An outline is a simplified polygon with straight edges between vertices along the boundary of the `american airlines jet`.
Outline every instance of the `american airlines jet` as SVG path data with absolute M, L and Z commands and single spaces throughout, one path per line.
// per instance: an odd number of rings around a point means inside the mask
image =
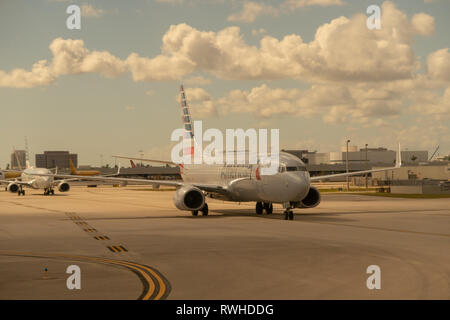
M 343 177 L 381 171 L 394 170 L 401 166 L 400 152 L 399 148 L 395 167 L 329 175 L 314 177 L 310 177 L 305 165 L 300 159 L 288 153 L 280 152 L 279 157 L 279 166 L 276 173 L 267 175 L 263 174 L 259 164 L 238 164 L 234 165 L 224 164 L 178 164 L 183 181 L 170 181 L 138 179 L 79 176 L 80 179 L 110 181 L 131 183 L 136 182 L 148 184 L 158 187 L 160 185 L 173 186 L 177 188 L 173 198 L 174 204 L 179 210 L 191 211 L 193 216 L 197 216 L 200 211 L 205 217 L 209 211 L 206 199 L 210 198 L 238 202 L 256 202 L 255 210 L 258 215 L 264 212 L 270 215 L 273 211 L 273 204 L 281 204 L 285 210 L 284 214 L 285 220 L 294 220 L 293 208 L 312 208 L 317 206 L 321 200 L 320 192 L 310 183 L 336 177 Z M 190 112 L 182 85 L 180 89 L 181 99 L 182 117 L 185 131 L 189 137 L 195 140 Z M 124 157 L 130 159 L 155 162 L 165 164 L 176 164 L 170 161 Z M 71 177 L 64 175 L 50 175 L 55 177 L 66 178 Z M 193 147 L 189 152 L 193 153 Z

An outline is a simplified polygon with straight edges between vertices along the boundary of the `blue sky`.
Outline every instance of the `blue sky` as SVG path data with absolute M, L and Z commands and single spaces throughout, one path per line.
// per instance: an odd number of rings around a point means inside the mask
M 204 127 L 229 128 L 280 128 L 280 145 L 284 148 L 304 148 L 323 151 L 337 150 L 348 137 L 356 145 L 395 147 L 397 139 L 405 148 L 433 150 L 438 143 L 442 154 L 449 154 L 450 72 L 448 0 L 359 1 L 329 0 L 328 6 L 317 5 L 316 0 L 259 1 L 204 1 L 200 0 L 156 1 L 4 1 L 0 3 L 0 93 L 2 117 L 0 152 L 0 166 L 5 167 L 13 147 L 22 148 L 27 135 L 32 156 L 44 150 L 68 150 L 79 154 L 79 163 L 99 165 L 101 153 L 105 162 L 113 163 L 112 154 L 138 155 L 138 150 L 144 150 L 147 156 L 169 159 L 171 131 L 180 126 L 180 112 L 176 99 L 180 83 L 184 83 L 195 115 L 204 121 Z M 371 3 L 382 6 L 382 29 L 375 35 L 364 29 L 361 17 Z M 73 3 L 84 7 L 80 30 L 68 30 L 66 8 Z M 44 68 L 51 76 L 46 81 L 32 72 L 32 65 L 43 59 L 47 60 Z M 63 55 L 82 51 L 84 66 L 78 67 L 78 61 L 65 59 Z M 57 64 L 49 45 L 60 44 L 55 51 L 64 64 Z M 321 40 L 316 35 L 318 28 L 323 29 Z M 84 40 L 82 45 L 67 40 Z M 140 61 L 129 59 L 133 52 Z M 271 46 L 262 48 L 262 40 Z M 112 61 L 103 65 L 105 57 Z M 382 49 L 372 49 L 375 43 Z M 113 77 L 104 77 L 112 71 Z M 290 34 L 298 37 L 286 39 Z

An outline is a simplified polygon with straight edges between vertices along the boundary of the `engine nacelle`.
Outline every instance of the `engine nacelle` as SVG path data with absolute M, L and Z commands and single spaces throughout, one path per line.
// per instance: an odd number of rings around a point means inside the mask
M 176 207 L 180 210 L 187 210 L 191 211 L 196 210 L 200 210 L 204 205 L 205 201 L 205 197 L 203 193 L 199 188 L 192 186 L 186 185 L 176 190 L 174 197 L 174 203 Z
M 15 183 L 10 183 L 7 187 L 7 191 L 14 193 L 18 192 L 19 189 L 19 185 Z
M 321 201 L 321 197 L 320 193 L 318 189 L 312 186 L 311 185 L 308 193 L 304 199 L 300 201 L 294 203 L 294 207 L 299 208 L 312 208 L 318 206 Z
M 58 185 L 58 191 L 61 192 L 68 192 L 70 189 L 70 185 L 66 182 L 60 182 Z

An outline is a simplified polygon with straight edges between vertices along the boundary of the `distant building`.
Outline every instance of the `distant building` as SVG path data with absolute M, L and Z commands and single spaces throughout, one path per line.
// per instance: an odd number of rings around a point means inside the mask
M 359 164 L 367 164 L 367 169 L 371 165 L 379 164 L 392 165 L 394 164 L 396 157 L 396 151 L 386 149 L 386 148 L 363 148 L 359 149 L 355 146 L 349 146 L 348 159 L 350 165 L 358 163 Z M 312 165 L 331 164 L 341 165 L 346 163 L 347 151 L 345 145 L 340 151 L 334 152 L 319 153 L 315 152 L 310 152 L 307 150 L 281 150 L 290 153 L 300 158 L 300 154 L 305 163 Z M 402 162 L 406 164 L 418 164 L 428 161 L 428 151 L 401 151 Z
M 78 154 L 71 154 L 67 151 L 44 151 L 44 154 L 36 154 L 35 158 L 36 160 L 36 167 L 41 168 L 56 168 L 56 167 L 64 169 L 66 168 L 70 168 L 70 164 L 69 159 L 71 159 L 75 167 L 77 167 L 78 161 Z
M 26 164 L 26 151 L 24 150 L 14 150 L 16 151 L 11 154 L 11 169 L 17 170 L 15 169 L 21 169 L 25 168 Z
M 450 163 L 446 162 L 438 163 L 440 162 L 432 162 L 432 163 L 421 165 L 402 165 L 402 167 L 394 171 L 376 172 L 372 174 L 372 178 L 380 181 L 405 180 L 425 180 L 429 179 L 436 180 L 450 180 Z

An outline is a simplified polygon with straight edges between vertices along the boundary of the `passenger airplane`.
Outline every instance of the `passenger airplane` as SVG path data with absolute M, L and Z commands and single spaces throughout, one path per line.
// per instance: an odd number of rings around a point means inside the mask
M 173 186 L 177 188 L 173 200 L 176 207 L 181 210 L 191 211 L 193 216 L 197 216 L 200 210 L 205 217 L 209 210 L 206 201 L 206 197 L 228 201 L 241 202 L 256 202 L 256 214 L 262 214 L 264 210 L 268 215 L 272 213 L 274 203 L 283 205 L 286 220 L 293 220 L 293 208 L 312 208 L 318 205 L 321 200 L 320 192 L 310 183 L 313 181 L 318 181 L 338 177 L 344 177 L 382 171 L 395 170 L 401 166 L 400 152 L 399 148 L 395 167 L 329 175 L 314 177 L 310 177 L 305 165 L 300 159 L 288 153 L 280 152 L 279 167 L 277 173 L 270 175 L 261 174 L 260 165 L 235 165 L 179 164 L 181 174 L 183 181 L 172 181 L 118 178 L 109 178 L 88 176 L 79 178 L 90 180 L 97 180 L 123 182 L 131 183 L 136 182 L 148 184 L 158 187 L 162 185 Z M 181 98 L 182 118 L 186 133 L 195 140 L 194 132 L 192 130 L 190 112 L 182 85 L 180 89 Z M 175 165 L 169 161 L 123 157 L 123 158 Z M 49 176 L 67 178 L 71 176 L 45 174 Z M 193 153 L 192 147 L 189 152 Z
M 72 161 L 72 159 L 69 159 L 71 174 L 71 175 L 82 176 L 90 176 L 101 175 L 101 172 L 97 170 L 86 170 L 80 171 L 76 169 Z
M 0 184 L 7 184 L 6 190 L 15 193 L 17 192 L 19 196 L 21 195 L 25 195 L 25 191 L 22 187 L 26 187 L 34 189 L 44 189 L 44 195 L 54 195 L 54 190 L 55 186 L 60 192 L 67 192 L 71 189 L 67 179 L 63 180 L 54 180 L 54 174 L 49 169 L 43 168 L 37 168 L 29 167 L 27 162 L 27 168 L 22 171 L 19 179 L 11 180 L 6 180 L 0 179 Z M 78 180 L 77 178 L 72 180 Z

